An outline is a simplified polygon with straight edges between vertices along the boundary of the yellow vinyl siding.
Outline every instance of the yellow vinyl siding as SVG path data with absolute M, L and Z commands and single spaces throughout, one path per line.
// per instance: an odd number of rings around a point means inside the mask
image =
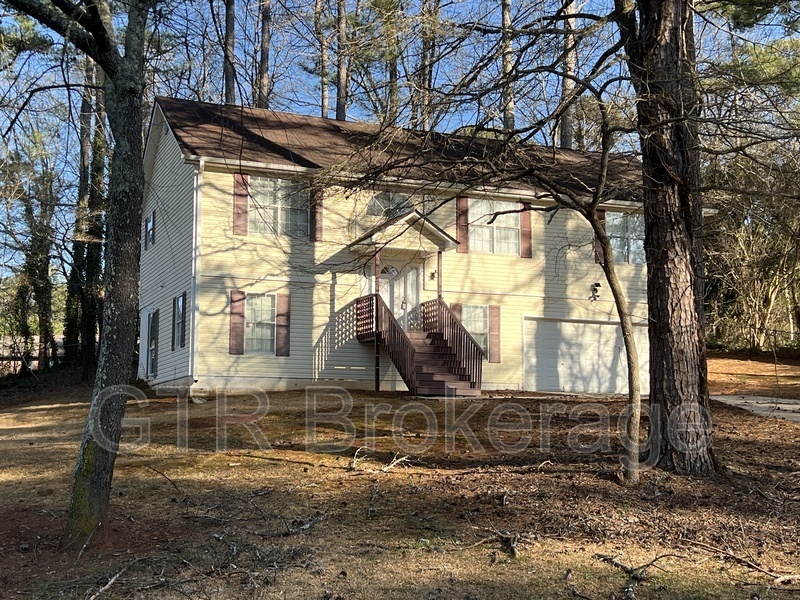
M 192 295 L 192 246 L 194 190 L 194 168 L 184 162 L 177 143 L 168 128 L 164 127 L 159 137 L 151 171 L 146 179 L 143 219 L 155 211 L 155 243 L 146 250 L 141 250 L 140 309 L 150 306 L 159 310 L 159 331 L 157 373 L 154 383 L 162 383 L 189 378 L 192 328 L 192 313 L 194 302 Z M 172 299 L 186 292 L 186 346 L 171 351 L 172 319 Z M 141 242 L 144 229 L 144 219 L 139 233 Z M 147 331 L 141 333 L 145 339 Z
M 354 301 L 369 288 L 365 273 L 371 273 L 371 246 L 352 249 L 348 244 L 381 220 L 362 216 L 372 192 L 356 192 L 335 188 L 326 189 L 322 214 L 323 242 L 271 234 L 233 235 L 233 173 L 216 167 L 203 171 L 201 192 L 198 354 L 196 368 L 199 388 L 230 387 L 290 388 L 315 383 L 371 387 L 374 376 L 374 346 L 355 341 Z M 501 363 L 484 363 L 484 388 L 522 388 L 523 317 L 617 321 L 616 312 L 600 266 L 595 263 L 591 229 L 580 216 L 567 210 L 555 214 L 532 213 L 532 259 L 497 254 L 444 252 L 443 259 L 443 295 L 446 302 L 501 306 Z M 171 223 L 157 222 L 157 245 L 143 254 L 142 298 L 160 310 L 159 380 L 188 370 L 188 363 L 176 360 L 189 352 L 170 352 L 171 298 L 187 290 L 187 314 L 191 314 L 192 167 L 183 163 L 171 134 L 161 140 L 152 185 L 157 194 L 148 194 L 148 202 L 159 202 L 172 212 Z M 229 305 L 232 288 L 250 293 L 291 294 L 291 351 L 288 357 L 259 354 L 233 356 L 228 353 L 230 320 Z M 436 298 L 436 250 L 430 239 L 415 229 L 400 233 L 396 228 L 374 236 L 388 245 L 382 252 L 383 261 L 412 262 L 421 266 L 421 302 Z M 617 265 L 636 320 L 645 319 L 645 265 Z M 455 200 L 436 210 L 431 220 L 455 237 Z M 386 389 L 403 389 L 403 385 L 385 352 L 381 355 L 381 379 Z M 589 302 L 591 284 L 600 282 L 600 300 Z M 180 237 L 165 243 L 165 235 L 174 233 Z

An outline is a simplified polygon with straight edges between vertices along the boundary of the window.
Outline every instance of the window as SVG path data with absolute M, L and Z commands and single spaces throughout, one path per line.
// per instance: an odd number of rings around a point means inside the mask
M 613 258 L 616 263 L 645 264 L 646 260 L 644 248 L 644 223 L 642 214 L 632 214 L 613 212 L 606 212 L 605 217 L 605 226 L 613 251 Z
M 493 223 L 488 223 L 496 213 L 516 209 L 516 205 L 506 202 L 480 199 L 478 200 L 470 199 L 470 213 L 473 217 L 469 226 L 469 247 L 470 251 L 499 254 L 520 255 L 520 222 L 519 213 L 513 213 L 497 215 Z
M 411 210 L 411 206 L 406 195 L 394 192 L 385 191 L 374 194 L 367 206 L 366 213 L 369 216 L 389 218 L 395 217 Z
M 245 342 L 245 353 L 274 353 L 275 347 L 276 300 L 274 295 L 260 294 L 247 294 L 246 299 Z
M 172 332 L 172 350 L 185 347 L 186 334 L 186 292 L 178 296 L 173 299 Z
M 470 305 L 465 304 L 462 308 L 462 323 L 467 330 L 475 339 L 484 351 L 484 356 L 488 357 L 489 318 L 488 310 L 488 306 Z
M 149 377 L 155 377 L 157 373 L 158 345 L 159 327 L 159 311 L 156 310 L 148 315 L 148 341 L 146 367 L 146 375 Z
M 146 250 L 155 243 L 155 210 L 149 215 L 147 215 L 145 220 L 144 237 L 144 246 Z
M 277 234 L 300 238 L 308 238 L 310 217 L 310 196 L 308 186 L 298 181 L 254 176 L 249 178 L 248 232 L 259 234 Z

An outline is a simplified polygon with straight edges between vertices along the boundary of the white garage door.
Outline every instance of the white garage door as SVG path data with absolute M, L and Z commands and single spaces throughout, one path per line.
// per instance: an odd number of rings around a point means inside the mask
M 524 367 L 525 389 L 531 391 L 555 391 L 585 393 L 627 394 L 627 371 L 624 347 L 620 327 L 614 323 L 587 322 L 526 318 L 524 322 Z M 639 363 L 642 393 L 649 393 L 649 376 L 648 343 L 646 326 L 634 326 L 635 338 L 640 359 Z

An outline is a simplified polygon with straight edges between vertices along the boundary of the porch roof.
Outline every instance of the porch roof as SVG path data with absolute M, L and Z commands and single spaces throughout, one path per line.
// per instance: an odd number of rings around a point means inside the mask
M 386 220 L 371 228 L 348 246 L 352 248 L 367 245 L 374 245 L 378 243 L 373 237 L 379 233 L 395 225 L 402 225 L 406 229 L 414 228 L 428 238 L 439 250 L 444 251 L 456 248 L 459 243 L 456 239 L 417 210 L 413 209 L 394 217 Z

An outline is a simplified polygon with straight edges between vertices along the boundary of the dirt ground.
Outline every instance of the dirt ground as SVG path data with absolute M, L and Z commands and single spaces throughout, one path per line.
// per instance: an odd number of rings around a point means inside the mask
M 58 539 L 64 525 L 74 459 L 88 407 L 89 388 L 65 372 L 37 384 L 0 388 L 0 595 L 5 598 L 307 598 L 318 599 L 403 598 L 764 599 L 800 597 L 800 425 L 713 404 L 714 446 L 721 473 L 711 478 L 680 477 L 649 469 L 636 489 L 619 485 L 617 420 L 625 404 L 620 398 L 495 394 L 479 400 L 409 402 L 400 395 L 353 393 L 351 410 L 342 410 L 346 397 L 318 393 L 313 405 L 303 392 L 269 394 L 268 399 L 238 397 L 198 404 L 153 397 L 129 404 L 125 452 L 118 457 L 110 517 L 86 548 L 58 551 Z M 714 356 L 710 362 L 712 392 L 800 397 L 800 365 Z

